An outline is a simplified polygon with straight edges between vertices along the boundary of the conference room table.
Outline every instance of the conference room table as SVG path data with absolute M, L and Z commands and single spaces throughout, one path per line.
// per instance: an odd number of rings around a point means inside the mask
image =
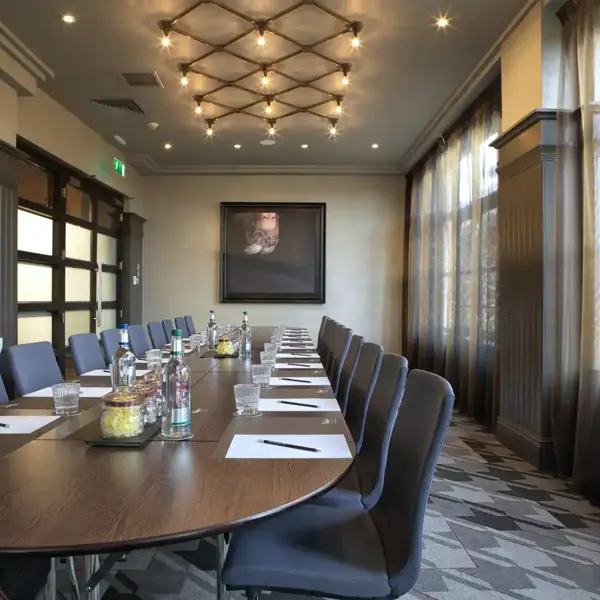
M 216 359 L 204 347 L 184 357 L 192 373 L 191 406 L 192 440 L 175 442 L 161 440 L 156 436 L 143 449 L 94 447 L 82 441 L 81 430 L 97 426 L 101 413 L 101 398 L 82 398 L 78 415 L 60 418 L 31 434 L 2 434 L 0 442 L 0 553 L 27 553 L 50 556 L 97 555 L 222 534 L 251 521 L 272 515 L 324 493 L 342 479 L 352 465 L 355 447 L 330 386 L 289 385 L 261 390 L 261 399 L 280 399 L 309 403 L 308 399 L 329 400 L 327 411 L 281 404 L 281 410 L 262 410 L 259 417 L 235 417 L 234 384 L 251 382 L 251 367 L 274 328 L 253 327 L 252 359 Z M 309 457 L 289 458 L 227 458 L 235 436 L 262 436 L 344 436 L 348 452 L 344 458 Z M 8 415 L 52 415 L 54 405 L 51 397 L 24 397 L 0 407 L 0 417 Z M 309 358 L 299 342 L 288 341 L 307 368 L 273 370 L 273 377 L 325 377 L 319 358 Z M 109 387 L 110 375 L 80 378 L 83 386 Z M 278 357 L 275 367 L 299 360 Z M 88 576 L 99 563 L 95 560 L 88 565 Z

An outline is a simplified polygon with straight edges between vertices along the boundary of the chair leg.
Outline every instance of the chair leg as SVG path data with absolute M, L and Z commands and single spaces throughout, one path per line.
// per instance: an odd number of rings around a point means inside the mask
M 84 558 L 84 581 L 87 582 L 96 574 L 100 567 L 100 560 L 99 555 L 86 555 Z M 85 600 L 100 600 L 101 597 L 100 592 L 100 585 L 95 585 L 90 591 L 84 591 L 84 596 Z
M 259 588 L 252 587 L 248 587 L 245 591 L 246 596 L 248 600 L 259 600 L 259 598 L 261 591 Z
M 217 559 L 216 572 L 217 594 L 217 600 L 227 600 L 227 590 L 222 580 L 222 570 L 225 558 L 226 550 L 224 535 L 220 533 L 216 538 L 216 549 Z
M 50 560 L 50 570 L 48 575 L 45 588 L 44 597 L 45 600 L 56 600 L 57 595 L 56 582 L 56 558 L 52 557 Z
M 68 556 L 67 559 L 67 568 L 73 592 L 75 596 L 76 600 L 80 600 L 80 595 L 79 588 L 75 566 L 74 556 Z

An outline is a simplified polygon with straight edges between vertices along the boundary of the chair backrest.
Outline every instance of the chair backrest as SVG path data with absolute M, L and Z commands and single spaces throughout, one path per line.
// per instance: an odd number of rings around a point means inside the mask
M 14 346 L 7 349 L 7 357 L 17 393 L 22 396 L 58 383 L 62 382 L 63 378 L 54 353 L 52 346 L 49 342 L 38 342 Z
M 317 340 L 317 349 L 320 350 L 322 344 L 322 340 L 325 327 L 326 324 L 329 318 L 328 316 L 323 316 L 322 318 L 320 327 Z
M 354 335 L 351 340 L 346 357 L 343 363 L 339 380 L 337 395 L 337 400 L 344 415 L 351 383 L 358 361 L 360 353 L 364 340 L 363 336 Z
M 454 391 L 446 380 L 432 373 L 413 369 L 408 375 L 406 387 L 392 434 L 386 471 L 385 483 L 381 497 L 370 513 L 382 541 L 388 568 L 388 579 L 393 597 L 404 595 L 414 586 L 419 573 L 421 560 L 423 524 L 431 482 L 434 474 L 436 462 L 449 426 L 454 402 Z
M 136 357 L 144 357 L 146 352 L 151 349 L 150 347 L 146 333 L 146 329 L 141 325 L 134 325 L 129 327 L 129 342 L 131 350 Z
M 183 335 L 183 337 L 189 337 L 189 330 L 188 332 L 186 321 L 184 317 L 178 317 L 176 318 L 175 319 L 175 328 L 181 330 Z
M 172 334 L 172 330 L 174 329 L 172 321 L 169 319 L 165 319 L 161 321 L 163 329 L 163 330 L 167 339 L 167 343 L 171 343 Z
M 380 498 L 383 488 L 390 441 L 395 422 L 405 388 L 408 369 L 408 362 L 406 358 L 396 354 L 386 353 L 383 357 L 379 373 L 367 412 L 361 449 L 356 459 L 354 467 L 359 480 L 364 506 L 368 509 L 374 506 Z
M 345 416 L 348 427 L 356 445 L 357 452 L 361 449 L 365 421 L 368 408 L 377 379 L 382 361 L 383 351 L 381 346 L 367 341 L 362 347 L 355 373 L 350 386 Z
M 108 329 L 101 332 L 100 337 L 102 346 L 107 364 L 110 364 L 115 353 L 118 347 L 120 339 L 120 329 Z
M 163 346 L 167 345 L 168 341 L 165 334 L 161 322 L 150 322 L 147 326 L 151 342 L 152 348 L 157 349 L 164 347 Z
M 92 333 L 86 333 L 84 334 L 76 334 L 69 337 L 69 343 L 76 371 L 78 375 L 97 369 L 103 369 L 107 366 L 96 334 Z
M 0 405 L 5 404 L 9 402 L 9 398 L 5 386 L 1 377 L 0 378 Z
M 330 381 L 333 392 L 337 395 L 342 368 L 350 346 L 353 331 L 346 327 L 340 327 L 332 354 L 331 363 L 331 372 Z
M 319 354 L 323 365 L 328 372 L 328 376 L 330 375 L 329 371 L 331 364 L 331 356 L 339 325 L 334 319 L 328 319 L 325 325 L 321 342 L 321 349 L 317 348 Z
M 195 335 L 197 332 L 193 321 L 192 316 L 189 315 L 184 317 L 189 335 Z

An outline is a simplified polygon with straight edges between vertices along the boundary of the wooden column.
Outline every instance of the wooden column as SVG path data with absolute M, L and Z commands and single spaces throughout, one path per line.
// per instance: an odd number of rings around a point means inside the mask
M 494 146 L 499 149 L 499 324 L 498 339 L 500 358 L 500 404 L 496 430 L 499 440 L 525 459 L 542 469 L 551 469 L 554 464 L 554 453 L 550 427 L 549 366 L 550 345 L 546 336 L 552 328 L 549 306 L 548 273 L 554 254 L 553 247 L 555 187 L 556 123 L 557 113 L 553 110 L 537 110 L 530 114 L 495 141 Z

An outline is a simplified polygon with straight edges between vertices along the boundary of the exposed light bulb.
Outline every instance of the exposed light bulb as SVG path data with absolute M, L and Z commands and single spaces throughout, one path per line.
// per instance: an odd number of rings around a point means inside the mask
M 172 148 L 172 144 L 168 142 L 167 141 L 164 145 L 164 149 L 167 150 L 171 150 Z
M 183 88 L 184 87 L 188 86 L 189 82 L 189 79 L 187 75 L 185 74 L 181 76 L 180 83 Z
M 171 41 L 168 35 L 164 35 L 161 40 L 161 45 L 163 48 L 167 48 L 171 46 Z
M 63 22 L 68 24 L 72 24 L 76 22 L 76 20 L 75 16 L 69 13 L 62 15 L 62 20 Z
M 272 112 L 272 108 L 270 104 L 268 104 L 265 108 L 265 113 L 267 114 L 271 114 Z
M 271 126 L 268 131 L 268 133 L 270 136 L 274 136 L 276 132 L 274 127 Z
M 341 104 L 338 104 L 335 110 L 337 114 L 341 114 L 343 111 Z
M 349 79 L 348 75 L 343 75 L 342 79 L 341 81 L 342 85 L 346 86 L 349 85 Z
M 197 115 L 202 115 L 202 108 L 200 104 L 199 104 L 195 107 L 194 112 Z
M 241 145 L 239 144 L 235 144 L 234 146 L 234 150 L 235 149 L 237 150 L 241 148 Z
M 379 145 L 377 143 L 373 143 L 372 146 L 373 149 L 375 149 L 379 148 Z
M 302 144 L 301 147 L 303 149 L 307 149 L 309 147 L 308 144 Z
M 258 46 L 263 47 L 265 44 L 265 39 L 264 35 L 259 35 L 257 39 L 257 44 Z
M 351 44 L 353 48 L 358 48 L 360 45 L 360 40 L 357 35 L 352 38 Z
M 337 133 L 337 128 L 335 125 L 331 125 L 333 126 L 330 126 L 329 132 L 332 137 L 336 136 L 338 132 Z
M 449 26 L 450 22 L 449 18 L 445 15 L 440 15 L 436 20 L 436 24 L 438 28 L 439 29 L 443 29 Z
M 269 85 L 269 79 L 268 75 L 264 75 L 261 80 L 261 84 L 262 86 L 266 86 Z
M 212 137 L 214 135 L 214 131 L 212 125 L 210 125 L 207 127 L 206 134 L 208 137 Z

